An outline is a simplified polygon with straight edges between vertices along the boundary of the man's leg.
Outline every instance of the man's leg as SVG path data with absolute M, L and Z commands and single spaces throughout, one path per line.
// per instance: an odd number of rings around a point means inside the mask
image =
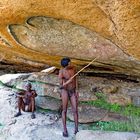
M 31 98 L 30 103 L 28 107 L 28 111 L 32 112 L 31 118 L 34 119 L 35 117 L 35 113 L 34 115 L 35 109 L 35 98 Z
M 24 112 L 25 110 L 25 105 L 22 97 L 18 97 L 18 113 L 14 115 L 16 116 L 14 117 L 17 117 L 21 115 L 21 108 Z
M 71 94 L 73 95 L 70 97 L 71 107 L 72 105 L 72 111 L 74 116 L 75 128 L 75 133 L 74 131 L 75 135 L 78 131 L 78 109 L 77 96 L 76 98 L 75 94 Z
M 68 134 L 66 124 L 66 116 L 67 112 L 68 100 L 68 95 L 66 90 L 62 90 L 61 99 L 62 97 L 62 116 L 63 128 L 64 130 L 63 135 L 64 137 L 68 137 Z

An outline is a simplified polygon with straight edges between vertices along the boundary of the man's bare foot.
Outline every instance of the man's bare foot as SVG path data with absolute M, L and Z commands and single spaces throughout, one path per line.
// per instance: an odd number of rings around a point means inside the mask
M 63 132 L 63 137 L 68 137 L 68 132 L 66 131 L 67 132 Z
M 18 113 L 14 115 L 14 117 L 18 117 L 18 116 L 22 115 L 21 112 L 18 112 Z
M 78 132 L 80 131 L 76 130 L 74 132 L 75 136 L 77 133 Z
M 32 113 L 31 118 L 34 119 L 36 118 L 34 113 Z

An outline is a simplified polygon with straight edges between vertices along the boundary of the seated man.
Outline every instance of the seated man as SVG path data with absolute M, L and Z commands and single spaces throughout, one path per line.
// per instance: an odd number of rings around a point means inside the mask
M 36 91 L 31 89 L 32 87 L 31 83 L 27 83 L 26 86 L 26 90 L 21 92 L 17 93 L 18 101 L 18 110 L 19 110 L 17 114 L 14 116 L 17 117 L 21 115 L 21 108 L 23 111 L 32 112 L 31 118 L 34 119 L 35 117 L 34 110 L 35 112 L 35 98 L 37 95 Z M 27 106 L 27 110 L 26 108 Z

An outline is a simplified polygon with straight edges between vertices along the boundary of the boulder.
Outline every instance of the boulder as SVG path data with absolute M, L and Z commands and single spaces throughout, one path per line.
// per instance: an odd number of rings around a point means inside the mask
M 58 111 L 60 108 L 61 104 L 61 100 L 56 99 L 51 97 L 44 97 L 40 96 L 42 97 L 38 96 L 36 99 L 36 105 L 41 108 L 46 109 Z
M 100 121 L 107 121 L 105 122 L 114 121 L 127 121 L 129 120 L 128 117 L 121 115 L 122 114 L 110 112 L 104 109 L 99 108 L 89 105 L 79 105 L 78 108 L 79 119 L 79 123 L 90 123 Z M 73 114 L 71 107 L 68 108 L 68 113 L 67 117 L 71 120 L 74 121 Z
M 131 88 L 133 89 L 123 89 L 123 92 L 129 93 L 130 96 L 132 100 L 133 105 L 139 107 L 140 107 L 140 88 L 138 87 L 134 88 L 136 89 Z
M 92 77 L 83 75 L 77 75 L 78 83 L 79 101 L 94 101 L 101 98 L 112 104 L 117 103 L 115 104 L 124 105 L 133 104 L 138 106 L 138 102 L 140 101 L 136 100 L 139 95 L 139 90 L 140 84 L 138 83 L 131 82 L 115 79 L 108 79 L 108 77 L 104 78 L 98 77 Z M 32 83 L 32 88 L 36 90 L 38 96 L 49 96 L 60 100 L 60 95 L 61 91 L 59 88 L 59 84 L 58 75 L 54 73 L 50 73 L 36 72 L 38 73 L 17 74 L 0 76 L 0 78 L 3 82 L 6 81 L 5 84 L 13 88 L 14 92 L 18 90 L 14 88 L 23 89 L 25 89 L 25 86 L 24 86 L 27 81 Z
M 16 87 L 20 89 L 24 89 L 24 84 L 25 86 L 26 81 L 30 81 L 32 84 L 33 90 L 34 88 L 37 92 L 39 96 L 49 96 L 58 99 L 60 99 L 60 95 L 61 91 L 59 87 L 59 82 L 58 75 L 54 74 L 50 74 L 38 72 L 39 73 L 34 73 L 32 74 L 26 79 L 25 80 L 15 79 L 16 85 Z M 89 83 L 87 81 L 90 79 L 86 78 L 85 78 L 84 82 L 82 77 L 82 79 L 78 78 L 79 88 L 78 93 L 79 91 L 79 101 L 92 101 L 97 99 L 97 98 L 94 93 L 91 89 L 92 88 L 88 85 Z M 90 84 L 91 84 L 94 82 L 90 81 Z
M 139 0 L 135 0 L 135 2 L 128 0 L 119 1 L 121 0 L 114 1 L 106 0 L 107 1 L 99 0 L 89 0 L 75 1 L 73 0 L 65 2 L 65 0 L 50 0 L 46 1 L 32 0 L 28 1 L 24 0 L 22 2 L 17 0 L 11 1 L 3 0 L 0 4 L 1 5 L 0 14 L 1 21 L 0 32 L 0 68 L 6 72 L 17 72 L 38 71 L 44 68 L 52 65 L 60 68 L 60 59 L 64 56 L 69 56 L 72 60 L 73 64 L 77 66 L 78 70 L 96 57 L 97 57 L 96 61 L 85 71 L 99 73 L 119 74 L 127 76 L 137 76 L 140 80 L 140 53 L 139 42 L 140 38 L 139 9 L 140 5 Z
M 77 140 L 85 140 L 86 137 L 86 140 L 113 140 L 111 139 L 116 140 L 139 140 L 140 136 L 139 134 L 132 133 L 126 132 L 111 132 L 97 131 L 85 130 L 81 130 L 78 134 L 77 132 L 76 139 Z
M 111 121 L 119 121 L 117 122 L 124 121 L 128 121 L 129 120 L 128 117 L 121 115 L 118 113 L 108 112 L 107 115 L 101 120 L 104 121 L 108 122 Z
M 21 82 L 22 81 L 28 78 L 28 77 L 32 74 L 28 73 L 23 74 L 25 73 L 19 73 L 17 74 L 5 74 L 0 76 L 0 81 L 5 84 L 10 86 L 15 85 L 16 85 L 17 81 L 19 81 L 19 78 Z
M 108 111 L 103 109 L 94 107 L 95 106 L 85 105 L 79 105 L 78 108 L 79 119 L 79 123 L 88 123 L 100 121 L 107 115 Z M 68 114 L 67 116 L 70 120 L 74 121 L 73 114 L 70 106 L 68 110 Z
M 112 104 L 117 104 L 122 105 L 125 106 L 123 105 L 128 105 L 132 103 L 131 96 L 130 96 L 123 94 L 115 94 L 113 95 L 109 95 L 107 101 Z

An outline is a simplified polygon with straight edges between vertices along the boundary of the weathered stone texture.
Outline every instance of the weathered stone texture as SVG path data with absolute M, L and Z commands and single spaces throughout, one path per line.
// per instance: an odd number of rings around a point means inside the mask
M 80 67 L 93 59 L 93 58 L 98 57 L 98 58 L 94 64 L 97 68 L 93 71 L 104 73 L 119 73 L 128 75 L 139 76 L 140 74 L 140 50 L 139 46 L 140 42 L 140 4 L 139 0 L 105 0 L 107 1 L 99 0 L 59 0 L 29 0 L 31 1 L 23 0 L 4 0 L 0 2 L 0 17 L 1 21 L 0 32 L 0 57 L 2 69 L 7 69 L 10 63 L 12 66 L 13 71 L 19 71 L 23 68 L 23 71 L 27 71 L 32 70 L 37 71 L 49 65 L 54 65 L 60 68 L 59 62 L 62 56 L 67 56 L 71 57 L 75 65 Z M 24 66 L 20 68 L 21 63 Z

